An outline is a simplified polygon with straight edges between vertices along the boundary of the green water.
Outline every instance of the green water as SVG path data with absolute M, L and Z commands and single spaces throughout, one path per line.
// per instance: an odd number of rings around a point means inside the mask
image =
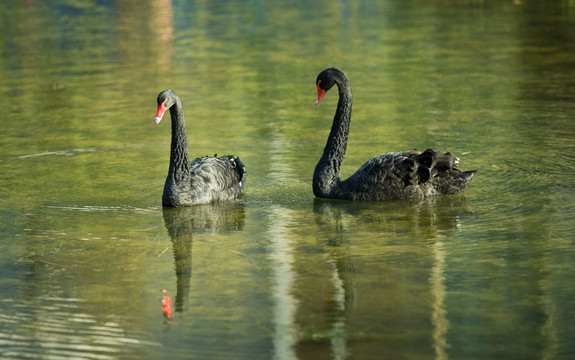
M 0 357 L 4 359 L 372 359 L 571 359 L 575 354 L 575 164 L 575 3 L 571 1 L 427 1 L 335 2 L 118 1 L 8 2 L 0 3 Z M 388 151 L 431 148 L 457 154 L 462 169 L 480 171 L 463 196 L 432 198 L 428 200 L 366 203 L 314 200 L 311 190 L 311 176 L 325 144 L 338 96 L 332 91 L 316 109 L 315 75 L 328 66 L 338 66 L 350 77 L 354 95 L 353 121 L 342 177 L 348 176 L 370 157 Z M 153 122 L 158 91 L 173 88 L 183 100 L 192 155 L 239 154 L 249 173 L 244 198 L 235 202 L 177 210 L 161 208 L 161 194 L 169 160 L 170 126 Z M 172 298 L 172 317 L 163 315 L 162 296 Z

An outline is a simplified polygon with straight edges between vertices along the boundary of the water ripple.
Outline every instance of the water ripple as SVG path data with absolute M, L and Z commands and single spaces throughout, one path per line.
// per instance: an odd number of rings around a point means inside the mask
M 37 157 L 46 156 L 71 156 L 76 155 L 82 153 L 88 153 L 95 152 L 98 150 L 95 148 L 83 148 L 81 149 L 72 149 L 56 151 L 51 151 L 39 153 L 17 156 L 16 159 L 21 159 Z
M 82 307 L 85 302 L 79 299 L 52 297 L 40 297 L 31 301 L 27 301 L 13 306 L 14 313 L 0 313 L 0 324 L 10 324 L 8 328 L 0 329 L 0 354 L 3 359 L 24 359 L 29 358 L 62 359 L 68 358 L 81 359 L 114 359 L 130 357 L 130 354 L 141 352 L 143 347 L 156 347 L 160 344 L 140 338 L 142 335 L 126 329 L 116 321 L 103 321 L 90 314 L 82 312 Z M 2 303 L 13 303 L 12 299 Z
M 68 205 L 64 206 L 47 206 L 48 208 L 69 211 L 94 212 L 106 212 L 111 211 L 116 212 L 123 211 L 133 213 L 131 212 L 148 213 L 154 213 L 158 211 L 157 208 L 139 208 L 126 205 L 112 206 L 102 206 L 80 205 Z

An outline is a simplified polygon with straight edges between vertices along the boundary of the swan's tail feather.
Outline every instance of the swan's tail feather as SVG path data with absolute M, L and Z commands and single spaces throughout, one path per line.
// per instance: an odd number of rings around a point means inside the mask
M 464 171 L 463 172 L 455 168 L 455 169 L 448 170 L 440 173 L 437 177 L 434 178 L 434 186 L 439 194 L 456 194 L 462 192 L 468 185 L 477 172 L 476 170 Z
M 448 152 L 443 155 L 437 157 L 437 162 L 435 167 L 439 170 L 448 170 L 456 168 L 458 163 L 459 163 L 459 158 L 455 157 L 450 153 Z

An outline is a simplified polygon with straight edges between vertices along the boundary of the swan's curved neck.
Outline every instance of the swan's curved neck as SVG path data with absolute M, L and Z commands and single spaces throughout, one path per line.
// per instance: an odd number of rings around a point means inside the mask
M 348 78 L 344 76 L 338 76 L 335 81 L 339 92 L 339 100 L 331 129 L 323 154 L 314 171 L 313 184 L 314 195 L 321 197 L 325 197 L 335 189 L 339 180 L 341 165 L 344 159 L 347 143 L 351 119 L 352 101 L 351 87 Z
M 175 104 L 170 107 L 171 123 L 172 131 L 170 161 L 169 170 L 164 193 L 168 187 L 177 187 L 181 191 L 189 193 L 190 185 L 190 164 L 188 152 L 188 146 L 184 115 L 182 105 L 180 99 L 176 97 Z

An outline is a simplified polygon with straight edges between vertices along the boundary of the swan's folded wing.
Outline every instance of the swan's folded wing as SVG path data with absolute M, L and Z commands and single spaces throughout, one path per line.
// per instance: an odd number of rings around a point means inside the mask
M 411 169 L 414 165 L 407 154 L 402 152 L 390 153 L 382 154 L 372 158 L 365 163 L 350 177 L 340 184 L 345 192 L 353 192 L 357 194 L 355 198 L 360 199 L 364 197 L 360 194 L 372 194 L 378 192 L 382 194 L 382 197 L 386 197 L 387 193 L 398 192 L 402 188 L 406 186 L 406 182 L 410 182 L 413 176 L 417 177 L 416 169 Z
M 372 158 L 365 163 L 351 176 L 340 184 L 342 191 L 354 193 L 350 199 L 364 199 L 383 200 L 416 197 L 420 196 L 417 187 L 431 180 L 431 171 L 430 167 L 434 165 L 435 161 L 435 153 L 426 151 L 423 154 L 416 151 L 409 151 L 407 152 L 397 152 L 382 154 Z
M 192 188 L 202 188 L 208 191 L 224 191 L 239 186 L 243 187 L 243 183 L 245 179 L 245 170 L 241 161 L 237 162 L 235 158 L 231 156 L 211 157 L 202 157 L 194 159 L 191 163 Z

